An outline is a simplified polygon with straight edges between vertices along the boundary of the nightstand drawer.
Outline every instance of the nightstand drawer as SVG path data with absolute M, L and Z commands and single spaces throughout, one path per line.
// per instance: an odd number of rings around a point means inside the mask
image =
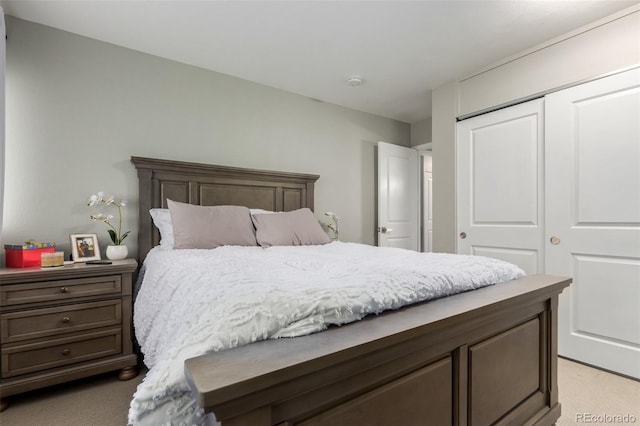
M 50 341 L 10 347 L 2 349 L 2 378 L 10 377 L 62 366 L 117 354 L 121 354 L 121 328 L 115 328 L 98 332 L 94 332 L 67 338 L 60 338 Z
M 2 287 L 0 297 L 0 306 L 10 306 L 14 305 L 38 302 L 52 302 L 70 299 L 80 297 L 95 296 L 121 293 L 121 275 L 106 276 L 49 281 L 25 284 L 8 285 Z
M 0 339 L 2 344 L 25 340 L 38 338 L 96 328 L 117 325 L 121 323 L 122 312 L 120 299 L 97 302 L 85 303 L 52 308 L 27 310 L 0 315 L 1 332 Z

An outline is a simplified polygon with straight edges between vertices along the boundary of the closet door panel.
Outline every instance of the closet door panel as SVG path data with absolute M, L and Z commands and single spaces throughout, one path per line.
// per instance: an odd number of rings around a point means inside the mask
M 469 139 L 472 192 L 472 206 L 471 212 L 473 225 L 494 224 L 535 225 L 537 221 L 537 130 L 537 115 L 525 115 L 490 125 L 473 129 Z
M 573 102 L 572 112 L 576 126 L 574 130 L 575 167 L 575 216 L 574 221 L 576 226 L 618 226 L 628 224 L 637 226 L 640 221 L 640 196 L 630 196 L 640 194 L 640 169 L 637 164 L 640 157 L 640 105 L 638 88 L 629 88 Z
M 543 133 L 543 100 L 539 99 L 469 119 L 458 123 L 457 135 L 457 207 L 458 253 L 482 255 L 501 259 L 516 264 L 530 274 L 540 273 L 544 271 L 543 238 Z
M 559 354 L 640 379 L 640 70 L 635 69 L 554 93 L 546 97 L 546 242 L 546 274 L 573 276 L 573 284 L 561 294 L 559 310 Z

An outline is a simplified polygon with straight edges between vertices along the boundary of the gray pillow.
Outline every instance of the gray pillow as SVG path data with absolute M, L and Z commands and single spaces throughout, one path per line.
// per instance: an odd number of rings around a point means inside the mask
M 226 245 L 249 246 L 257 246 L 254 230 L 248 208 L 240 206 L 200 206 L 177 202 L 168 199 L 167 203 L 171 216 L 175 243 L 174 248 L 181 249 L 210 249 Z
M 255 214 L 251 216 L 256 229 L 256 237 L 258 244 L 264 247 L 277 246 L 319 245 L 331 242 L 329 236 L 325 233 L 312 211 L 307 208 L 287 212 L 283 212 L 276 214 Z

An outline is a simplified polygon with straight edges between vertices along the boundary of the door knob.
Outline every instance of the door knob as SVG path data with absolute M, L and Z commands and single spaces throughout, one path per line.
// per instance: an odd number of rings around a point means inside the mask
M 556 236 L 552 236 L 550 239 L 550 243 L 553 245 L 557 245 L 562 241 Z
M 377 231 L 384 234 L 391 233 L 392 231 L 392 229 L 384 226 L 377 228 Z
M 465 239 L 467 236 L 468 235 L 464 232 L 461 232 L 459 235 L 459 236 L 461 239 Z

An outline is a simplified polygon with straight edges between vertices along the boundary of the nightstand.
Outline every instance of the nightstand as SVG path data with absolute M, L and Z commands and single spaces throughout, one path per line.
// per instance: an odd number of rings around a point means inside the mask
M 106 372 L 120 369 L 119 380 L 129 380 L 137 375 L 137 356 L 133 353 L 132 336 L 132 276 L 137 267 L 137 262 L 131 258 L 104 265 L 87 265 L 82 263 L 56 268 L 0 269 L 0 367 L 0 412 L 7 407 L 6 397 L 39 388 Z

